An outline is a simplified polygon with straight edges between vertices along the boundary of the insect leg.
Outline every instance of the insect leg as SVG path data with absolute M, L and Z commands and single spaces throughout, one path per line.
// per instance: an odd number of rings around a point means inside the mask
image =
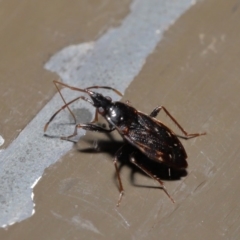
M 82 92 L 86 92 L 83 90 L 78 88 L 72 87 L 59 81 L 55 80 L 53 82 L 63 101 L 65 105 L 63 106 L 66 106 L 73 118 L 76 124 L 76 118 L 75 116 L 69 107 L 63 96 L 58 86 L 58 84 L 71 89 L 72 90 L 80 91 Z
M 135 154 L 135 152 L 133 152 L 130 156 L 130 161 L 145 173 L 150 177 L 158 182 L 161 186 L 161 187 L 163 190 L 173 203 L 175 203 L 175 202 L 168 192 L 165 186 L 164 187 L 164 183 L 155 175 L 154 175 L 142 165 L 137 162 L 134 156 Z
M 178 136 L 185 139 L 188 139 L 196 137 L 203 135 L 206 135 L 205 131 L 204 133 L 190 133 L 190 134 L 186 132 L 176 120 L 168 111 L 164 106 L 159 106 L 157 107 L 151 112 L 149 116 L 154 118 L 158 115 L 162 108 L 164 111 L 170 118 L 178 127 L 183 133 L 186 136 Z
M 119 189 L 120 193 L 119 198 L 117 204 L 117 208 L 120 204 L 121 200 L 124 193 L 124 191 L 120 175 L 119 170 L 117 164 L 117 162 L 119 158 L 122 153 L 123 147 L 126 145 L 124 144 L 125 145 L 121 146 L 115 154 L 114 159 L 114 164 L 116 171 L 117 176 L 119 184 Z
M 82 99 L 88 102 L 93 105 L 91 101 L 85 97 L 83 96 L 79 96 L 81 97 L 78 97 L 69 102 L 64 105 L 57 111 L 56 111 L 45 125 L 44 128 L 44 133 L 47 130 L 48 126 L 50 123 L 56 116 L 59 112 L 66 108 L 70 109 L 67 107 L 74 102 L 80 99 Z M 97 117 L 97 113 L 95 113 L 95 116 L 94 121 L 96 121 Z M 70 110 L 70 113 L 72 113 L 74 117 L 75 122 L 76 124 L 76 119 L 73 113 Z M 65 100 L 64 101 L 65 103 Z
M 108 133 L 113 131 L 114 129 L 115 131 L 115 127 L 108 129 L 106 129 L 102 127 L 89 123 L 87 124 L 77 124 L 75 127 L 74 132 L 73 134 L 66 137 L 61 137 L 62 140 L 71 140 L 69 139 L 77 135 L 77 130 L 78 128 L 82 128 L 82 129 L 91 131 L 104 132 L 108 132 Z

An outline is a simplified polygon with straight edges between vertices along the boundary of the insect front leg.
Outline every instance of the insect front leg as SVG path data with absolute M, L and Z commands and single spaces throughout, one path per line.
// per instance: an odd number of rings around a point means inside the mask
M 73 134 L 66 137 L 61 137 L 62 140 L 71 140 L 69 139 L 77 135 L 77 129 L 80 128 L 84 129 L 85 130 L 92 131 L 103 132 L 108 133 L 113 131 L 114 129 L 115 131 L 115 127 L 109 128 L 111 129 L 106 129 L 102 127 L 95 125 L 91 123 L 87 123 L 89 124 L 79 124 L 75 125 L 74 133 Z
M 64 105 L 58 110 L 56 111 L 45 125 L 44 127 L 44 131 L 45 133 L 49 125 L 53 120 L 56 116 L 58 114 L 63 110 L 66 108 L 70 109 L 69 108 L 69 105 L 78 100 L 81 99 L 90 103 L 91 104 L 93 103 L 90 100 L 83 96 L 79 96 L 81 97 L 78 97 L 72 100 Z M 71 110 L 70 111 L 73 115 L 74 117 L 74 121 L 76 124 L 76 119 L 75 115 L 74 115 Z M 97 111 L 96 111 L 94 120 L 92 121 L 96 121 L 97 117 Z
M 162 108 L 164 111 L 177 126 L 183 133 L 186 136 L 178 136 L 185 139 L 188 139 L 196 137 L 203 135 L 206 135 L 206 132 L 202 133 L 187 133 L 183 128 L 176 120 L 168 111 L 164 106 L 159 106 L 157 107 L 151 112 L 149 116 L 154 118 L 158 115 Z
M 136 152 L 134 152 L 130 155 L 130 159 L 131 163 L 132 163 L 145 173 L 150 177 L 158 182 L 161 186 L 161 187 L 163 190 L 173 203 L 175 203 L 175 202 L 168 192 L 165 186 L 164 187 L 164 183 L 155 175 L 154 175 L 142 165 L 138 163 L 135 157 Z
M 53 81 L 53 82 L 57 90 L 65 105 L 69 111 L 73 118 L 76 124 L 76 118 L 72 111 L 69 107 L 69 105 L 65 100 L 58 86 L 58 84 L 62 84 L 62 83 L 56 80 Z M 73 101 L 71 102 L 73 102 L 77 100 L 77 99 Z

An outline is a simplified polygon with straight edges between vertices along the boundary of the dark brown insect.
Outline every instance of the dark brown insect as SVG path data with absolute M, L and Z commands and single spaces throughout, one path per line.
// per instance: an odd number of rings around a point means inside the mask
M 165 164 L 170 167 L 173 167 L 178 169 L 187 168 L 188 165 L 186 160 L 187 156 L 186 152 L 178 137 L 187 139 L 207 134 L 205 133 L 198 133 L 190 134 L 186 132 L 170 114 L 165 107 L 161 106 L 157 107 L 148 115 L 137 110 L 128 104 L 117 101 L 113 102 L 111 98 L 91 90 L 100 88 L 112 90 L 121 97 L 123 95 L 116 89 L 106 86 L 94 86 L 83 89 L 78 88 L 67 85 L 58 81 L 53 81 L 58 90 L 65 104 L 54 114 L 46 124 L 44 128 L 44 133 L 47 129 L 49 124 L 60 111 L 66 108 L 68 108 L 76 123 L 76 118 L 68 106 L 79 99 L 86 101 L 96 108 L 94 120 L 90 123 L 82 124 L 76 124 L 74 132 L 72 135 L 66 137 L 62 137 L 62 139 L 68 140 L 77 134 L 77 129 L 80 128 L 91 131 L 106 132 L 117 130 L 124 140 L 125 140 L 149 158 L 157 162 Z M 158 114 L 162 109 L 178 127 L 185 136 L 179 136 L 161 122 L 155 118 Z M 58 84 L 73 90 L 83 92 L 89 95 L 91 100 L 83 96 L 80 96 L 67 103 L 63 97 L 58 86 Z M 158 181 L 164 191 L 171 200 L 174 201 L 166 189 L 162 181 L 154 175 L 142 165 L 138 161 L 135 157 L 135 151 L 130 156 L 130 161 L 149 176 L 155 180 Z M 122 152 L 122 146 L 116 153 L 114 159 L 114 164 L 119 184 L 120 194 L 117 206 L 120 204 L 124 191 L 117 164 L 118 159 Z M 98 120 L 98 114 L 102 115 L 105 118 L 109 125 L 109 130 L 94 124 L 92 124 Z

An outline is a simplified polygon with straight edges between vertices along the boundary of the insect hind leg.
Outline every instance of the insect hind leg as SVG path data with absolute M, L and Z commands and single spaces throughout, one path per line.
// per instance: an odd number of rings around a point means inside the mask
M 124 193 L 124 191 L 121 178 L 120 175 L 119 169 L 117 165 L 118 160 L 123 151 L 124 146 L 126 146 L 126 144 L 125 144 L 121 146 L 117 151 L 114 156 L 114 167 L 115 165 L 116 174 L 118 179 L 119 185 L 119 192 L 120 192 L 118 201 L 116 206 L 119 207 L 120 203 L 121 203 L 122 197 Z
M 170 199 L 174 204 L 175 202 L 168 192 L 163 182 L 155 175 L 154 175 L 148 170 L 143 166 L 137 162 L 136 158 L 135 157 L 136 153 L 134 151 L 130 156 L 130 161 L 141 170 L 150 177 L 158 182 L 161 186 L 161 187 L 165 193 Z
M 183 128 L 176 120 L 168 111 L 164 106 L 159 106 L 157 107 L 151 112 L 149 116 L 155 118 L 163 108 L 164 111 L 177 126 L 182 132 L 184 135 L 185 136 L 176 135 L 176 136 L 187 140 L 188 139 L 196 137 L 203 135 L 206 135 L 206 132 L 202 133 L 190 133 L 186 132 Z

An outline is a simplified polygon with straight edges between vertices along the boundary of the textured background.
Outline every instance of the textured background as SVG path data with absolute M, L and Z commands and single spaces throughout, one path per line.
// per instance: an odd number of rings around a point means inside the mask
M 187 141 L 182 141 L 188 154 L 189 167 L 186 173 L 181 172 L 177 175 L 183 178 L 170 181 L 165 179 L 166 187 L 176 201 L 173 205 L 163 192 L 156 188 L 155 182 L 139 172 L 131 173 L 136 170 L 129 164 L 122 165 L 121 174 L 125 190 L 125 194 L 120 208 L 115 208 L 118 196 L 118 191 L 112 161 L 114 151 L 121 145 L 118 141 L 111 143 L 111 137 L 100 134 L 89 134 L 57 162 L 46 169 L 43 176 L 34 189 L 35 215 L 0 231 L 0 239 L 153 239 L 239 239 L 239 193 L 238 189 L 239 163 L 239 120 L 240 60 L 239 49 L 240 35 L 239 26 L 240 16 L 239 1 L 208 0 L 199 2 L 183 14 L 165 33 L 154 51 L 147 59 L 141 71 L 127 89 L 123 100 L 130 100 L 132 105 L 141 111 L 149 113 L 156 105 L 164 105 L 188 132 L 206 131 L 209 135 Z M 35 3 L 28 1 L 17 2 L 13 1 L 1 1 L 2 14 L 0 16 L 0 44 L 2 51 L 0 67 L 0 92 L 1 96 L 0 133 L 6 140 L 2 148 L 7 150 L 10 144 L 52 97 L 55 91 L 52 81 L 57 76 L 43 69 L 48 58 L 67 45 L 96 41 L 110 28 L 119 26 L 129 13 L 131 3 L 127 1 L 116 2 L 112 1 L 96 1 L 53 2 L 49 3 L 44 1 Z M 99 153 L 78 151 L 86 147 L 93 146 L 97 141 Z M 178 132 L 177 128 L 162 113 L 158 118 Z M 0 187 L 1 201 L 4 202 L 4 193 Z M 9 163 L 1 159 L 2 167 Z M 112 138 L 120 140 L 115 133 Z M 33 148 L 37 147 L 38 143 L 34 141 Z M 60 141 L 55 138 L 48 141 Z

